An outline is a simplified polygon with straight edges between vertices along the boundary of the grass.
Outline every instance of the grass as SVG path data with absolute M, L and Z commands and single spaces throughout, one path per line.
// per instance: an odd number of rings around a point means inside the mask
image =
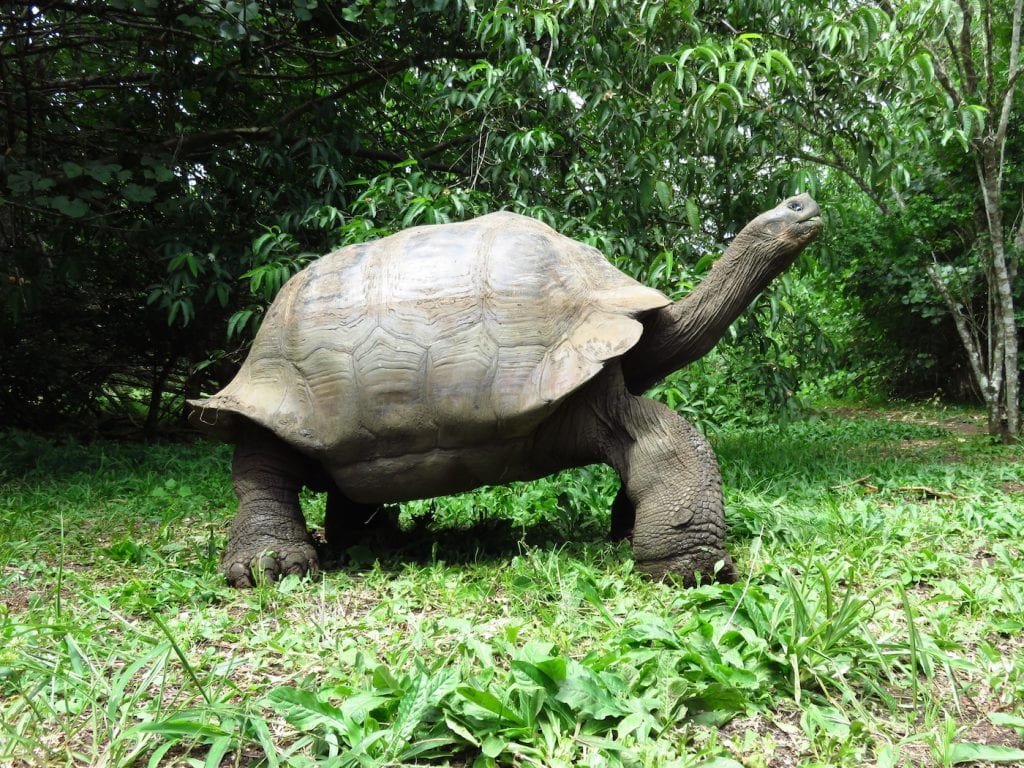
M 605 541 L 614 478 L 595 468 L 540 482 L 405 506 L 402 520 L 419 534 L 396 548 L 370 542 L 352 552 L 351 562 L 314 581 L 292 578 L 243 593 L 226 588 L 216 563 L 233 510 L 228 452 L 223 446 L 52 442 L 19 433 L 2 435 L 0 460 L 0 764 L 15 766 L 571 766 L 864 766 L 1022 764 L 1024 754 L 1024 451 L 992 445 L 972 430 L 976 415 L 925 410 L 899 413 L 848 412 L 787 427 L 725 432 L 715 437 L 726 486 L 731 549 L 744 576 L 739 583 L 686 590 L 648 582 L 634 572 L 628 548 Z M 305 498 L 311 523 L 322 521 L 323 500 Z M 436 522 L 425 534 L 415 520 L 429 511 Z

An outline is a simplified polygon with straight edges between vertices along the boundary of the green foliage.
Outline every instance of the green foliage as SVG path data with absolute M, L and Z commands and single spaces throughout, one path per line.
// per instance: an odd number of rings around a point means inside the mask
M 1019 761 L 1024 665 L 1014 647 L 1024 606 L 1021 500 L 1024 455 L 981 438 L 974 412 L 929 409 L 888 413 L 852 412 L 779 426 L 724 430 L 714 437 L 727 492 L 729 546 L 745 576 L 739 583 L 682 590 L 634 574 L 628 549 L 605 542 L 614 479 L 590 469 L 531 484 L 436 500 L 434 533 L 406 549 L 374 551 L 368 563 L 330 569 L 316 582 L 292 577 L 248 591 L 228 590 L 215 562 L 232 513 L 227 452 L 220 446 L 53 442 L 20 433 L 4 433 L 0 450 L 0 761 L 40 760 L 54 765 L 220 765 L 226 762 L 289 766 L 475 765 L 724 766 L 766 764 L 782 751 L 801 763 L 846 766 Z M 510 522 L 498 548 L 482 518 Z M 555 538 L 528 535 L 554 519 L 563 520 Z
M 791 60 L 801 63 L 800 76 L 788 78 L 782 95 L 759 100 L 769 118 L 759 124 L 795 155 L 838 171 L 857 186 L 842 193 L 870 201 L 877 210 L 869 213 L 856 199 L 841 228 L 855 236 L 841 241 L 840 250 L 853 251 L 873 294 L 864 300 L 871 328 L 888 358 L 882 368 L 901 390 L 916 378 L 932 390 L 942 388 L 958 397 L 981 395 L 989 408 L 991 429 L 1015 432 L 1019 408 L 1017 384 L 1020 286 L 1014 286 L 1024 234 L 1021 228 L 1020 123 L 1015 84 L 1020 74 L 1021 13 L 1016 4 L 994 2 L 952 3 L 941 0 L 916 1 L 850 8 L 828 3 L 802 4 L 801 11 L 776 2 L 750 3 L 770 31 L 785 39 Z M 952 318 L 961 320 L 959 333 L 953 331 Z M 814 104 L 814 116 L 808 121 L 807 104 Z M 941 327 L 929 322 L 942 317 Z
M 664 387 L 681 409 L 710 408 L 709 423 L 724 423 L 743 406 L 763 403 L 791 418 L 799 409 L 800 392 L 975 395 L 948 313 L 922 268 L 932 263 L 978 330 L 989 325 L 991 244 L 976 163 L 994 140 L 1004 96 L 1011 97 L 1013 20 L 1008 4 L 916 0 L 889 5 L 749 0 L 697 4 L 691 0 L 593 0 L 563 3 L 432 0 L 350 3 L 343 8 L 299 0 L 290 3 L 184 2 L 171 12 L 158 2 L 17 6 L 2 11 L 0 83 L 6 99 L 0 142 L 0 339 L 0 406 L 11 424 L 37 428 L 68 419 L 93 427 L 113 410 L 152 433 L 160 419 L 179 412 L 183 396 L 219 387 L 232 375 L 276 290 L 314 255 L 418 224 L 457 220 L 503 207 L 536 216 L 602 249 L 626 272 L 677 297 L 693 286 L 730 236 L 757 211 L 799 189 L 818 195 L 829 218 L 826 270 L 806 256 L 802 278 L 776 287 L 737 325 L 717 360 Z M 1014 106 L 997 163 L 1010 274 L 1015 270 L 1022 136 Z M 740 394 L 717 398 L 722 369 Z
M 988 311 L 983 239 L 970 178 L 973 173 L 960 156 L 945 152 L 945 170 L 934 169 L 912 186 L 912 195 L 900 209 L 883 214 L 865 201 L 833 209 L 828 231 L 819 251 L 825 269 L 807 274 L 807 282 L 826 304 L 822 307 L 823 331 L 836 346 L 835 366 L 853 372 L 859 385 L 866 380 L 892 397 L 945 397 L 955 402 L 976 402 L 978 391 L 948 310 L 922 267 L 931 263 L 949 288 L 972 328 L 984 328 Z M 853 196 L 852 184 L 837 185 L 837 192 Z M 837 283 L 845 287 L 841 292 L 834 291 Z

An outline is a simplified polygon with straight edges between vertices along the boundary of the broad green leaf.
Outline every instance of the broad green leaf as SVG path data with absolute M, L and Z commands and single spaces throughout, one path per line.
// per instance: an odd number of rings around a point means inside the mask
M 302 730 L 307 730 L 318 725 L 324 725 L 343 730 L 347 727 L 346 716 L 341 710 L 323 701 L 314 692 L 287 686 L 280 686 L 269 693 L 268 698 L 290 723 Z
M 801 725 L 806 733 L 812 738 L 820 731 L 830 738 L 840 741 L 844 741 L 850 737 L 850 722 L 844 713 L 833 707 L 822 707 L 812 704 L 807 704 L 801 717 Z
M 463 724 L 454 719 L 451 715 L 446 712 L 445 717 L 445 723 L 448 729 L 468 743 L 476 747 L 480 746 L 479 737 Z
M 919 68 L 923 80 L 927 82 L 933 82 L 935 78 L 934 68 L 932 58 L 930 54 L 926 52 L 922 52 L 912 61 Z
M 759 71 L 759 63 L 757 59 L 751 58 L 746 61 L 743 66 L 745 73 L 745 86 L 748 91 L 752 88 L 754 80 Z
M 730 757 L 720 756 L 716 756 L 700 762 L 701 768 L 743 768 L 743 764 Z
M 117 164 L 104 163 L 98 162 L 89 162 L 84 165 L 84 172 L 91 177 L 102 184 L 110 182 L 118 172 L 122 171 L 122 166 Z
M 131 729 L 132 732 L 161 734 L 166 737 L 179 736 L 200 740 L 213 741 L 228 735 L 222 728 L 209 722 L 205 722 L 199 717 L 209 717 L 195 712 L 196 719 L 173 717 L 160 721 L 140 724 Z
M 700 213 L 696 201 L 691 197 L 686 198 L 686 211 L 687 221 L 692 231 L 698 234 L 702 229 L 700 219 Z
M 639 186 L 639 190 L 638 201 L 644 210 L 650 209 L 650 205 L 655 193 L 654 189 L 655 185 L 655 181 L 653 175 L 649 174 L 644 174 L 641 178 Z
M 155 749 L 149 759 L 147 763 L 148 768 L 160 768 L 166 764 L 163 759 L 168 751 L 179 746 L 178 739 L 169 739 Z
M 77 197 L 72 199 L 62 195 L 50 199 L 50 205 L 63 214 L 71 218 L 80 218 L 86 215 L 89 211 L 89 207 L 86 202 Z
M 458 677 L 453 670 L 440 669 L 432 673 L 425 669 L 417 668 L 411 675 L 411 683 L 406 689 L 401 697 L 392 727 L 393 731 L 393 749 L 399 748 L 412 739 L 414 733 L 432 707 L 437 705 L 455 686 Z
M 660 203 L 663 209 L 667 211 L 671 208 L 672 198 L 671 192 L 668 184 L 663 180 L 659 179 L 655 184 L 656 192 Z
M 513 711 L 490 692 L 468 686 L 460 686 L 455 690 L 458 694 L 475 705 L 518 725 L 525 725 L 524 721 L 519 714 Z
M 886 744 L 877 749 L 876 754 L 874 768 L 897 768 L 900 752 L 898 748 L 890 744 Z
M 623 681 L 610 673 L 598 674 L 581 664 L 573 663 L 566 678 L 559 687 L 556 698 L 570 707 L 579 714 L 599 720 L 611 717 L 619 717 L 628 714 L 628 709 L 624 706 L 620 697 L 624 690 L 625 686 Z
M 756 676 L 744 670 L 728 669 L 722 669 L 723 676 L 735 680 L 735 684 L 727 683 L 711 682 L 703 686 L 691 696 L 685 698 L 688 708 L 692 711 L 709 711 L 729 713 L 743 712 L 749 707 L 751 703 L 749 694 L 744 694 L 743 689 L 751 690 L 756 689 L 758 681 Z
M 1000 745 L 993 745 L 957 742 L 952 745 L 949 759 L 951 765 L 958 765 L 963 763 L 978 762 L 984 761 L 1002 764 L 1013 764 L 1018 765 L 1024 762 L 1024 749 Z
M 508 742 L 500 737 L 492 735 L 485 738 L 481 745 L 481 752 L 486 756 L 493 759 L 498 757 L 508 747 Z
M 247 309 L 233 313 L 229 320 L 227 327 L 227 337 L 230 339 L 237 335 L 239 335 L 252 318 L 254 314 L 253 310 Z
M 256 738 L 266 758 L 269 768 L 277 768 L 280 764 L 278 757 L 278 749 L 275 745 L 269 728 L 266 722 L 262 717 L 256 716 L 251 716 L 248 722 L 251 731 L 255 733 Z
M 1020 730 L 1024 730 L 1024 716 L 1015 715 L 1001 712 L 990 712 L 987 716 L 992 723 L 998 726 Z
M 784 51 L 773 49 L 769 49 L 764 56 L 764 62 L 766 70 L 777 75 L 786 75 L 796 79 L 798 75 L 794 66 Z
M 150 187 L 143 186 L 133 183 L 129 183 L 123 188 L 122 193 L 124 198 L 132 202 L 142 202 L 140 203 L 150 202 L 156 198 L 156 190 Z
M 235 739 L 231 736 L 225 735 L 212 741 L 205 762 L 205 768 L 219 768 L 222 760 L 229 750 L 235 746 Z
M 703 274 L 715 262 L 719 254 L 709 253 L 700 258 L 694 266 L 693 271 L 697 274 Z

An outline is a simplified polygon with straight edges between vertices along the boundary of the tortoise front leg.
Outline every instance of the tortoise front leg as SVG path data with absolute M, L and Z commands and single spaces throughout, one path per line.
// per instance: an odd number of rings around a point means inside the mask
M 703 435 L 673 411 L 649 399 L 629 395 L 623 409 L 623 432 L 608 456 L 622 478 L 625 493 L 635 509 L 632 543 L 636 567 L 654 578 L 675 574 L 688 586 L 694 585 L 698 573 L 703 580 L 733 581 L 735 577 L 733 562 L 724 547 L 725 532 L 724 507 L 719 470 L 713 451 Z M 720 561 L 722 567 L 716 574 L 714 568 Z
M 612 539 L 631 538 L 637 569 L 659 579 L 674 573 L 686 584 L 694 585 L 698 573 L 703 581 L 735 579 L 732 561 L 725 549 L 724 503 L 717 461 L 709 444 L 699 432 L 670 409 L 650 399 L 629 394 L 618 367 L 610 367 L 570 399 L 538 435 L 537 450 L 541 471 L 602 461 L 612 466 L 622 478 L 622 487 L 612 507 Z M 715 565 L 721 561 L 722 567 L 716 574 Z
M 299 503 L 299 492 L 309 474 L 309 461 L 265 429 L 254 427 L 242 434 L 236 447 L 233 464 L 233 484 L 240 506 L 232 525 L 221 565 L 229 583 L 235 587 L 252 587 L 260 578 L 272 581 L 288 574 L 319 573 L 319 563 L 313 540 L 308 531 Z

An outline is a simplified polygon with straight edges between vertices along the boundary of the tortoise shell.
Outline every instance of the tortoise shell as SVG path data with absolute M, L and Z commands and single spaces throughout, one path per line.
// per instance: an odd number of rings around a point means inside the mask
M 536 219 L 500 211 L 461 223 L 415 227 L 374 242 L 344 247 L 317 260 L 288 280 L 268 311 L 245 362 L 234 379 L 213 397 L 191 401 L 193 424 L 231 441 L 241 416 L 267 428 L 292 446 L 319 459 L 336 478 L 345 467 L 377 458 L 471 451 L 495 442 L 521 439 L 535 429 L 566 397 L 635 344 L 644 331 L 637 315 L 670 304 L 669 298 L 621 273 L 596 249 L 562 235 Z

